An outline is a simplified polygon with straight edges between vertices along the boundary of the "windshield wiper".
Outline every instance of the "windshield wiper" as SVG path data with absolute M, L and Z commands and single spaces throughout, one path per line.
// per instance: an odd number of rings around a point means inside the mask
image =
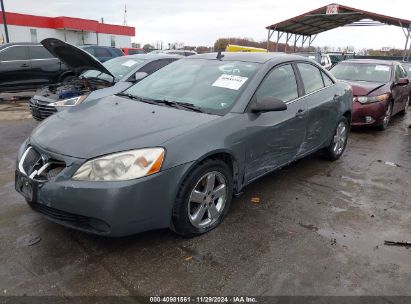
M 152 104 L 157 104 L 157 102 L 155 100 L 149 99 L 134 95 L 126 93 L 119 93 L 115 95 L 119 96 L 126 97 L 130 99 L 136 100 L 147 103 Z
M 158 99 L 154 99 L 146 98 L 126 93 L 120 93 L 116 94 L 119 96 L 123 96 L 128 98 L 140 101 L 151 104 L 163 105 L 180 109 L 186 109 L 197 112 L 204 113 L 204 112 L 201 108 L 190 103 L 180 102 L 171 101 L 163 99 L 164 100 Z
M 197 112 L 204 113 L 204 111 L 199 107 L 194 105 L 194 104 L 182 102 L 179 102 L 167 100 L 163 99 L 165 100 L 152 100 L 155 102 L 161 103 L 165 105 L 181 109 L 186 109 Z

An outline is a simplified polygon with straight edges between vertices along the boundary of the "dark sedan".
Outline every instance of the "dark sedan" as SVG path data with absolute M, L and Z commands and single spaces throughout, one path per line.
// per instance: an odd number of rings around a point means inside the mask
M 62 110 L 67 107 L 72 107 L 84 102 L 115 94 L 123 91 L 146 76 L 169 64 L 174 61 L 182 58 L 182 56 L 161 54 L 154 55 L 148 54 L 142 54 L 118 57 L 102 63 L 88 53 L 75 46 L 54 38 L 47 38 L 41 42 L 48 51 L 63 62 L 80 76 L 76 77 L 72 76 L 71 80 L 60 83 L 49 85 L 38 90 L 34 96 L 30 99 L 29 105 L 33 118 L 37 120 L 43 120 L 58 111 Z
M 365 59 L 354 59 L 341 62 L 329 71 L 338 79 L 346 81 L 352 85 L 353 93 L 354 97 L 353 102 L 353 107 L 352 126 L 375 126 L 382 130 L 386 129 L 392 116 L 400 113 L 405 114 L 410 94 L 409 80 L 405 71 L 399 62 L 392 61 Z
M 35 43 L 9 43 L 0 46 L 0 92 L 9 91 L 13 91 L 30 90 L 48 84 L 64 81 L 73 75 L 73 74 L 63 63 L 44 48 L 41 44 Z
M 345 83 L 339 83 L 324 69 L 312 61 L 300 56 L 271 53 L 214 53 L 188 57 L 174 62 L 149 76 L 120 94 L 84 103 L 53 115 L 38 126 L 18 151 L 15 187 L 33 209 L 53 221 L 72 228 L 103 235 L 120 236 L 149 230 L 169 227 L 183 236 L 195 236 L 209 231 L 219 225 L 228 211 L 232 196 L 241 192 L 243 188 L 258 178 L 320 149 L 329 160 L 336 160 L 343 154 L 347 141 L 351 116 L 352 96 L 351 87 Z

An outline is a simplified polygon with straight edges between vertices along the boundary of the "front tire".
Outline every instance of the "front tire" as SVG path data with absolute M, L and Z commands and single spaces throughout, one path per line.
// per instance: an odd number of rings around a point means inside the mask
M 172 227 L 175 232 L 185 237 L 193 237 L 210 231 L 216 227 L 221 223 L 228 211 L 232 197 L 233 191 L 233 176 L 232 169 L 223 161 L 219 159 L 209 159 L 202 162 L 190 172 L 181 185 L 175 201 L 173 210 Z
M 339 159 L 345 150 L 347 144 L 350 127 L 348 121 L 346 117 L 342 117 L 339 121 L 335 130 L 331 143 L 328 147 L 323 150 L 325 157 L 329 160 L 334 161 Z
M 382 131 L 386 130 L 388 126 L 392 116 L 393 104 L 394 103 L 390 102 L 387 107 L 386 111 L 384 115 L 382 123 L 378 126 L 377 127 L 378 130 Z

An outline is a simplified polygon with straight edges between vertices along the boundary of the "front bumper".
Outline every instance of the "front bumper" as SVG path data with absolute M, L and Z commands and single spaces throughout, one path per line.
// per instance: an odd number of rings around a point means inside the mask
M 353 101 L 352 118 L 352 126 L 377 126 L 381 124 L 385 114 L 388 105 L 388 101 L 383 101 L 372 103 L 366 104 L 362 104 L 357 101 Z M 367 121 L 366 117 L 371 117 L 371 120 Z
M 37 95 L 35 95 L 30 99 L 29 104 L 30 110 L 33 118 L 39 121 L 43 120 L 48 117 L 57 112 L 57 111 L 56 107 L 50 105 L 50 103 L 54 102 L 54 100 L 44 97 Z
M 150 230 L 170 227 L 173 205 L 180 182 L 192 163 L 189 163 L 175 167 L 150 176 L 128 181 L 114 182 L 89 182 L 72 180 L 71 176 L 85 160 L 79 160 L 48 154 L 47 157 L 59 158 L 66 163 L 67 167 L 56 176 L 46 181 L 39 181 L 34 178 L 29 178 L 18 169 L 16 171 L 16 190 L 24 195 L 32 209 L 42 214 L 49 219 L 64 226 L 91 233 L 110 236 L 124 236 Z M 21 178 L 33 188 L 33 199 L 28 199 L 21 189 Z M 43 156 L 45 151 L 39 151 Z

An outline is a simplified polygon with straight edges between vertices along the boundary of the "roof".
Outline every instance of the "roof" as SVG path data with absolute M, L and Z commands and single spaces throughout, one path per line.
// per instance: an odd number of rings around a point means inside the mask
M 343 63 L 368 63 L 375 64 L 388 65 L 392 65 L 396 63 L 398 61 L 392 60 L 372 59 L 348 59 L 340 62 Z
M 223 61 L 242 61 L 260 63 L 264 63 L 270 60 L 283 56 L 291 56 L 284 53 L 278 52 L 269 52 L 265 53 L 261 52 L 222 52 L 221 54 L 225 56 L 220 59 Z M 216 59 L 218 53 L 206 53 L 202 54 L 186 57 L 189 59 Z
M 108 34 L 131 36 L 135 36 L 135 28 L 133 27 L 103 23 L 93 20 L 61 16 L 59 17 L 54 17 L 38 16 L 18 13 L 6 12 L 6 16 L 7 24 L 11 25 L 32 27 L 57 29 L 78 30 Z M 3 18 L 0 13 L 0 24 L 3 24 Z
M 30 42 L 14 42 L 10 43 L 0 44 L 0 49 L 2 49 L 10 46 L 19 45 L 27 45 L 42 46 L 40 43 Z
M 132 54 L 134 55 L 130 55 L 122 56 L 123 57 L 132 58 L 146 60 L 166 59 L 169 58 L 187 58 L 184 56 L 173 54 Z
M 374 13 L 333 3 L 308 12 L 306 13 L 286 20 L 266 27 L 267 29 L 300 35 L 310 36 L 336 28 L 357 22 L 355 25 L 361 26 L 385 24 L 409 28 L 411 25 L 411 21 L 409 20 L 392 17 Z

